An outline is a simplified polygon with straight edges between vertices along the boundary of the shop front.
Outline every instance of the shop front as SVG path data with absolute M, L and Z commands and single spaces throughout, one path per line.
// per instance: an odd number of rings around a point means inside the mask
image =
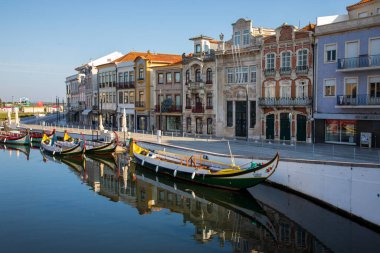
M 343 120 L 327 119 L 329 120 L 325 120 L 325 142 L 328 143 L 347 144 L 352 145 L 356 145 L 357 135 L 357 121 L 355 120 Z

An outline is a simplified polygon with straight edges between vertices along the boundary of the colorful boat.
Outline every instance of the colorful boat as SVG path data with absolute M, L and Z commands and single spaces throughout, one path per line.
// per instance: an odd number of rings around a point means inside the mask
M 53 156 L 81 156 L 83 157 L 85 150 L 85 146 L 83 140 L 78 143 L 74 143 L 63 141 L 57 141 L 57 138 L 55 134 L 54 134 L 52 138 L 47 137 L 45 133 L 44 136 L 41 142 L 41 146 L 40 149 L 45 153 L 49 154 Z
M 0 131 L 0 143 L 6 144 L 23 145 L 30 145 L 30 137 L 29 133 L 24 134 L 20 133 L 3 131 Z
M 232 163 L 226 163 L 226 157 L 208 154 L 196 153 L 190 156 L 188 151 L 181 151 L 171 148 L 173 151 L 169 151 L 163 146 L 147 143 L 131 141 L 130 153 L 134 158 L 137 163 L 150 169 L 158 173 L 169 175 L 176 178 L 213 187 L 222 188 L 232 190 L 240 190 L 252 187 L 264 181 L 272 175 L 275 171 L 279 161 L 279 157 L 278 152 L 269 162 L 263 163 L 259 163 L 247 158 L 232 159 Z

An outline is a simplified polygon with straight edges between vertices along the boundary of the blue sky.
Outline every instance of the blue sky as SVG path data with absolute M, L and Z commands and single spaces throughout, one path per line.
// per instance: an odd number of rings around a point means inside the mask
M 8 100 L 25 96 L 33 100 L 54 101 L 56 96 L 65 97 L 65 77 L 75 73 L 74 68 L 89 61 L 114 51 L 125 53 L 132 50 L 141 51 L 151 50 L 155 52 L 180 54 L 192 52 L 192 42 L 187 39 L 193 36 L 202 34 L 217 38 L 222 31 L 228 40 L 231 35 L 231 24 L 241 17 L 252 19 L 255 26 L 274 28 L 285 22 L 303 26 L 315 21 L 316 17 L 346 13 L 345 7 L 359 0 L 312 0 L 308 1 L 294 0 L 283 1 L 279 0 L 268 0 L 264 1 L 246 0 L 225 1 L 221 0 L 148 0 L 142 1 L 102 0 L 61 1 L 43 0 L 0 0 L 0 99 Z

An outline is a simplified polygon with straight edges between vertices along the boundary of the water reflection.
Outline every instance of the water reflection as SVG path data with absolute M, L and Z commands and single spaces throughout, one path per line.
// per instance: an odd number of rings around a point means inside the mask
M 219 241 L 219 246 L 223 248 L 228 244 L 232 245 L 233 252 L 322 252 L 331 252 L 328 248 L 320 242 L 311 234 L 284 215 L 256 200 L 247 192 L 234 192 L 194 185 L 155 174 L 150 171 L 129 162 L 128 157 L 120 156 L 116 158 L 110 157 L 89 157 L 83 162 L 79 160 L 47 158 L 57 162 L 64 163 L 84 182 L 90 186 L 95 192 L 116 202 L 123 202 L 137 209 L 140 215 L 147 215 L 165 210 L 183 215 L 183 223 L 191 222 L 194 226 L 193 238 L 198 242 L 204 244 L 215 239 Z
M 30 151 L 31 147 L 29 146 L 16 145 L 8 144 L 0 144 L 0 150 L 8 151 L 9 155 L 9 156 L 16 155 L 16 157 L 24 156 L 28 161 L 29 159 Z

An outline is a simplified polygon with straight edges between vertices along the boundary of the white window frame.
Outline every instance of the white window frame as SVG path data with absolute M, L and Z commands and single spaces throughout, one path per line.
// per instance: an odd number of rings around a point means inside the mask
M 265 69 L 275 69 L 276 67 L 276 53 L 272 52 L 268 53 L 265 55 Z M 273 68 L 268 68 L 268 55 L 273 55 Z
M 241 31 L 235 31 L 234 34 L 234 42 L 233 40 L 234 45 L 240 45 L 241 43 Z M 238 44 L 237 42 L 238 39 Z
M 329 44 L 325 44 L 324 47 L 324 62 L 325 64 L 336 63 L 338 58 L 338 44 L 336 43 L 331 43 Z M 327 61 L 327 47 L 329 46 L 335 46 L 336 56 L 335 58 L 337 58 L 333 61 Z
M 249 81 L 249 67 L 242 67 L 241 70 L 241 83 L 248 83 Z
M 250 32 L 247 28 L 245 31 L 244 29 L 242 34 L 243 40 L 243 45 L 249 45 L 250 43 L 250 39 L 249 34 L 250 36 Z
M 350 41 L 345 41 L 345 58 L 349 58 L 348 55 L 347 48 L 347 44 L 357 42 L 357 51 L 356 55 L 358 55 L 355 57 L 359 57 L 360 51 L 360 40 L 352 40 Z
M 369 16 L 368 11 L 363 11 L 365 12 L 359 12 L 358 14 L 358 18 L 364 18 Z M 363 14 L 367 14 L 364 16 L 360 16 Z
M 264 97 L 267 98 L 275 98 L 276 96 L 276 81 L 270 80 L 272 81 L 268 81 L 264 82 Z M 273 88 L 273 96 L 271 96 L 271 92 Z
M 323 97 L 326 98 L 336 98 L 337 91 L 336 86 L 337 86 L 336 79 L 337 78 L 325 78 L 327 79 L 323 79 Z M 327 85 L 326 84 L 327 80 L 328 81 L 330 80 L 334 80 L 334 95 L 328 96 L 326 96 L 325 89 Z M 328 85 L 331 86 L 333 85 Z
M 368 55 L 371 56 L 372 54 L 371 49 L 370 51 L 371 47 L 371 41 L 374 40 L 380 39 L 380 36 L 376 36 L 378 37 L 369 37 L 368 40 Z
M 292 96 L 292 81 L 290 80 L 281 80 L 279 84 L 280 86 L 280 98 L 291 98 Z M 285 87 L 289 88 L 289 96 L 284 96 L 283 91 L 283 87 Z
M 344 91 L 343 94 L 346 95 L 347 95 L 346 86 L 348 78 L 349 79 L 356 79 L 356 96 L 358 95 L 359 83 L 359 77 L 357 76 L 346 76 L 348 77 L 344 77 L 343 90 Z
M 377 14 L 380 14 L 380 8 L 377 8 Z
M 253 65 L 251 66 L 250 67 L 250 82 L 254 84 L 258 83 L 257 82 L 257 65 Z
M 227 78 L 226 83 L 231 84 L 235 82 L 235 68 L 231 67 L 227 67 L 226 70 L 226 75 L 227 73 L 226 78 Z M 232 76 L 231 81 L 230 83 L 229 79 L 229 73 Z M 230 70 L 232 71 L 229 71 Z
M 292 52 L 289 50 L 285 50 L 287 51 L 282 51 L 281 54 L 281 62 L 280 67 L 283 68 L 287 67 L 292 68 Z M 286 54 L 289 53 L 289 66 L 284 66 L 284 55 Z
M 297 61 L 296 66 L 308 66 L 308 65 L 309 49 L 305 48 L 300 48 L 302 49 L 298 49 L 297 52 Z M 306 51 L 306 65 L 299 65 L 299 60 L 300 52 L 302 51 Z
M 309 97 L 309 80 L 307 79 L 299 79 L 297 80 L 296 81 L 296 98 L 305 98 Z M 304 92 L 306 89 L 306 95 L 301 97 L 299 90 L 299 88 L 300 86 L 304 86 Z M 301 81 L 302 82 L 306 83 L 303 85 L 301 85 Z
M 380 75 L 371 75 L 367 77 L 367 94 L 370 98 L 370 79 L 373 78 L 380 78 Z

